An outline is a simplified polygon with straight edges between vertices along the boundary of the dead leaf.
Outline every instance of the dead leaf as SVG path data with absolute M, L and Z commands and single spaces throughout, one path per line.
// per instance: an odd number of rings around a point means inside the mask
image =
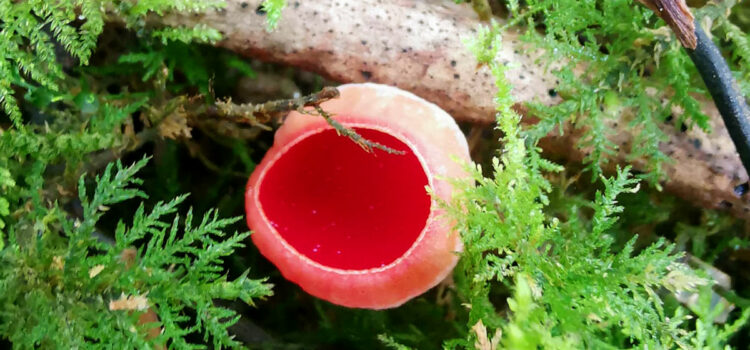
M 121 254 L 121 258 L 124 264 L 126 269 L 128 269 L 135 263 L 137 256 L 137 251 L 136 249 L 131 247 L 132 248 L 127 248 L 123 250 Z
M 127 296 L 123 293 L 119 299 L 110 301 L 109 305 L 109 309 L 113 311 L 116 310 L 132 310 L 143 311 L 149 309 L 148 300 L 145 295 Z
M 483 324 L 481 318 L 472 328 L 476 335 L 477 339 L 474 345 L 476 350 L 496 350 L 502 335 L 502 331 L 498 328 L 495 333 L 491 339 L 488 338 L 487 331 L 486 327 Z
M 99 274 L 104 268 L 104 265 L 96 265 L 90 269 L 89 273 L 89 277 L 92 278 Z
M 65 263 L 62 256 L 54 256 L 51 264 L 51 268 L 54 269 L 59 270 L 63 270 L 64 268 Z
M 158 129 L 160 136 L 171 139 L 186 138 L 190 138 L 192 129 L 188 124 L 185 113 L 181 109 L 176 112 L 170 114 L 161 121 L 158 126 Z

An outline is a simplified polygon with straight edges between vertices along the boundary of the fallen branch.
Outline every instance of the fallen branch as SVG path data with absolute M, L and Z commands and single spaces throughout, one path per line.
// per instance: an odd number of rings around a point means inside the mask
M 477 67 L 475 60 L 464 45 L 463 39 L 474 36 L 480 21 L 468 5 L 453 5 L 446 1 L 437 2 L 413 0 L 381 0 L 341 1 L 337 0 L 289 1 L 275 32 L 266 32 L 263 11 L 257 11 L 262 0 L 227 0 L 226 10 L 199 15 L 172 15 L 157 19 L 164 24 L 191 26 L 205 24 L 220 30 L 225 38 L 218 45 L 248 56 L 263 60 L 282 63 L 313 71 L 340 82 L 358 82 L 371 81 L 393 85 L 413 92 L 439 105 L 459 120 L 488 124 L 494 121 L 494 81 L 486 67 Z M 671 140 L 662 145 L 662 151 L 674 159 L 673 163 L 664 165 L 670 180 L 662 185 L 666 190 L 700 206 L 725 209 L 739 217 L 750 218 L 750 197 L 746 195 L 748 178 L 716 109 L 710 101 L 703 101 L 703 112 L 711 117 L 712 134 L 707 135 L 699 130 L 683 132 L 665 124 L 664 129 Z M 523 111 L 523 102 L 535 101 L 550 105 L 562 101 L 555 93 L 556 79 L 535 61 L 536 55 L 521 43 L 512 32 L 503 35 L 504 44 L 498 55 L 499 60 L 512 66 L 507 73 L 519 110 Z M 568 128 L 564 136 L 546 138 L 541 145 L 548 154 L 563 156 L 573 161 L 582 161 L 586 152 L 575 147 L 581 131 Z M 616 160 L 624 164 L 626 151 L 632 143 L 634 131 L 622 122 L 611 125 L 617 130 L 612 140 L 622 146 Z M 640 161 L 634 161 L 633 166 L 644 168 Z

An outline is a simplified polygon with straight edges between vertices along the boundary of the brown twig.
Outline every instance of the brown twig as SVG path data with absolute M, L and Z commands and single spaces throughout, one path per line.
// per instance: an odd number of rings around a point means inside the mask
M 368 152 L 379 149 L 392 154 L 404 154 L 403 150 L 399 151 L 379 143 L 367 139 L 363 137 L 353 129 L 345 126 L 334 119 L 332 115 L 320 107 L 320 103 L 339 97 L 339 91 L 334 87 L 325 87 L 319 92 L 293 99 L 287 99 L 271 101 L 260 104 L 234 104 L 229 100 L 216 102 L 216 111 L 214 115 L 237 123 L 250 125 L 270 130 L 265 124 L 274 119 L 279 119 L 291 111 L 297 111 L 301 113 L 321 117 L 336 130 L 338 134 L 347 137 Z
M 685 2 L 685 0 L 637 0 L 653 11 L 669 25 L 684 48 L 695 49 L 697 44 L 697 39 L 695 33 L 694 17 Z
M 350 139 L 369 153 L 373 152 L 373 149 L 379 149 L 391 154 L 403 155 L 404 151 L 399 151 L 379 143 L 367 139 L 363 137 L 353 129 L 343 125 L 334 119 L 329 113 L 325 111 L 317 104 L 314 108 L 317 114 L 314 114 L 324 118 L 330 126 L 331 126 L 336 130 L 338 134 L 349 138 Z M 312 114 L 310 111 L 300 110 L 301 113 Z
M 278 119 L 285 115 L 290 111 L 301 110 L 302 108 L 319 106 L 319 104 L 339 96 L 338 90 L 333 87 L 325 87 L 318 92 L 298 98 L 269 101 L 261 104 L 233 104 L 229 98 L 225 101 L 216 101 L 216 115 L 241 124 L 247 124 L 267 130 L 272 130 L 265 124 L 274 119 Z

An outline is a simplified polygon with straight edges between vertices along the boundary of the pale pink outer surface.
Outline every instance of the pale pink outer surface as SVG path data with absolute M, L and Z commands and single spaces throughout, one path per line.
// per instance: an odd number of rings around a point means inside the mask
M 269 223 L 258 200 L 263 178 L 270 167 L 291 145 L 312 134 L 330 128 L 323 118 L 292 112 L 276 133 L 274 143 L 249 179 L 246 190 L 246 208 L 248 225 L 253 231 L 251 238 L 262 254 L 277 266 L 285 278 L 297 284 L 308 293 L 336 304 L 351 307 L 379 309 L 396 307 L 435 286 L 449 274 L 455 265 L 462 247 L 459 235 L 451 230 L 452 226 L 433 198 L 426 226 L 414 244 L 404 255 L 385 267 L 362 270 L 346 270 L 327 267 L 311 260 L 298 252 L 285 241 Z M 337 120 L 345 125 L 376 129 L 391 134 L 407 144 L 422 162 L 431 187 L 436 195 L 445 200 L 450 200 L 454 189 L 445 179 L 466 176 L 462 163 L 470 161 L 466 139 L 451 116 L 435 105 L 411 93 L 390 86 L 367 83 L 338 86 L 342 97 L 321 104 L 323 109 L 334 115 Z

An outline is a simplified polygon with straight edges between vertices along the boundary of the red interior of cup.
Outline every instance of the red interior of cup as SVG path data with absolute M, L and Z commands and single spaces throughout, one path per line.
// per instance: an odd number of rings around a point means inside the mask
M 310 135 L 288 148 L 267 170 L 259 187 L 259 202 L 270 224 L 288 244 L 301 254 L 324 266 L 346 270 L 362 270 L 386 266 L 405 254 L 418 238 L 425 226 L 430 213 L 431 200 L 425 188 L 429 183 L 422 162 L 406 144 L 394 136 L 375 129 L 355 128 L 358 133 L 365 138 L 405 153 L 393 155 L 379 149 L 369 153 L 346 137 L 338 135 L 334 129 L 326 129 Z

